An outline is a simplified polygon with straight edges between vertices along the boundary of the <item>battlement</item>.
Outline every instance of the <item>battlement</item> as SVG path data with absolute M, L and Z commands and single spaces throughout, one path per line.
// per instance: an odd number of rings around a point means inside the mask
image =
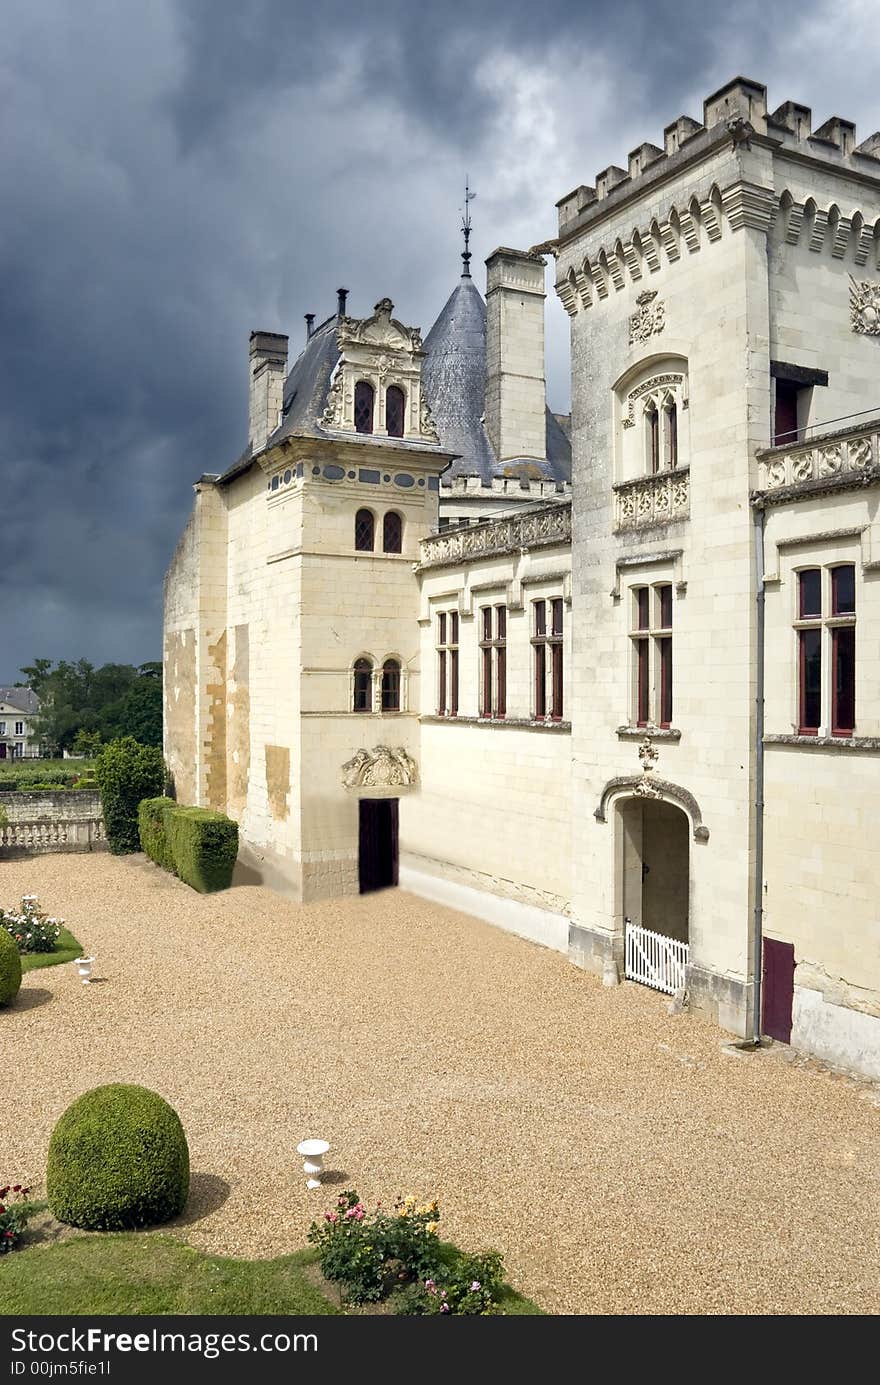
M 692 158 L 709 153 L 728 142 L 749 148 L 753 139 L 757 145 L 795 150 L 813 159 L 821 159 L 835 167 L 880 180 L 880 131 L 857 144 L 855 123 L 834 115 L 813 131 L 811 109 L 790 100 L 768 113 L 766 86 L 744 77 L 736 77 L 703 101 L 703 123 L 683 114 L 664 128 L 664 148 L 645 142 L 629 153 L 627 170 L 613 164 L 595 174 L 595 185 L 581 185 L 558 201 L 559 235 L 563 239 L 604 214 L 607 200 L 622 201 L 637 183 L 641 189 L 662 180 Z

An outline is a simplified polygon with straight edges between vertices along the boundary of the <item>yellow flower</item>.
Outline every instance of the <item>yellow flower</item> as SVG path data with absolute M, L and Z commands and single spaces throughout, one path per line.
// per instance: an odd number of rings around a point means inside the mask
M 438 1227 L 439 1223 L 436 1221 L 431 1221 L 426 1224 L 426 1232 L 432 1233 L 436 1231 Z

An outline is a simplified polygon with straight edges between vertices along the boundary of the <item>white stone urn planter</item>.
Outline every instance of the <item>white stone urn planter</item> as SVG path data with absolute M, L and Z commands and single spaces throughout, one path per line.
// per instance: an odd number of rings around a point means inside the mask
M 74 965 L 77 966 L 79 976 L 83 984 L 89 984 L 91 980 L 91 975 L 95 959 L 94 957 L 80 957 L 74 960 Z
M 321 1187 L 321 1176 L 323 1165 L 323 1159 L 330 1147 L 327 1141 L 319 1139 L 306 1139 L 298 1144 L 297 1152 L 304 1157 L 303 1171 L 307 1176 L 307 1188 L 312 1189 Z

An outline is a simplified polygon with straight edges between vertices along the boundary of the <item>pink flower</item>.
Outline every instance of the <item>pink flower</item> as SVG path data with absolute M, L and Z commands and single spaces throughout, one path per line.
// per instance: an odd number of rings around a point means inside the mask
M 448 1313 L 451 1311 L 449 1305 L 444 1302 L 441 1306 L 441 1313 Z
M 473 1281 L 470 1287 L 471 1288 L 471 1292 L 475 1292 L 481 1290 L 481 1284 L 477 1281 Z

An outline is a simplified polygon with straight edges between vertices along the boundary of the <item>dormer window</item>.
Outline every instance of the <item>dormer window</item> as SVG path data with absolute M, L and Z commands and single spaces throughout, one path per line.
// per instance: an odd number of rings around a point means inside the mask
M 405 416 L 405 397 L 402 389 L 394 385 L 389 387 L 386 393 L 386 430 L 388 435 L 392 437 L 403 437 Z
M 373 433 L 374 393 L 373 386 L 366 381 L 361 380 L 356 383 L 354 402 L 354 420 L 356 432 L 366 434 Z

